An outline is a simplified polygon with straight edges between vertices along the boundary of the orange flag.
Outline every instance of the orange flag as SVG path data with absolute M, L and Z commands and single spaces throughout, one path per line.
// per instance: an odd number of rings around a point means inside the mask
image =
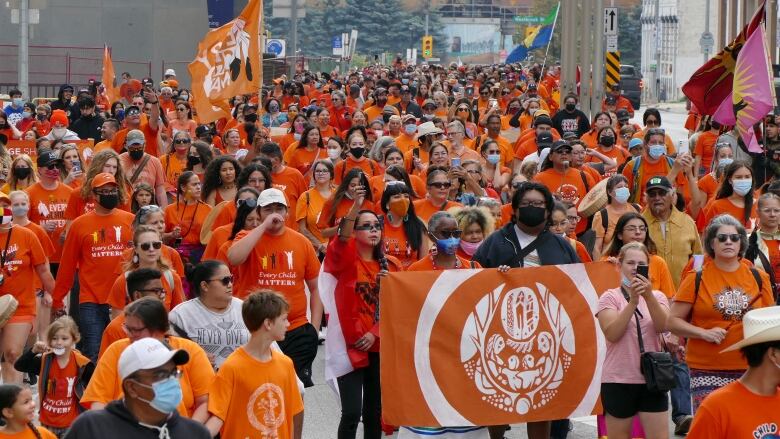
M 108 46 L 105 44 L 104 49 L 102 75 L 102 83 L 104 84 L 106 97 L 107 97 L 109 102 L 112 103 L 119 99 L 119 94 L 115 86 L 115 72 L 110 52 Z
M 620 285 L 619 274 L 613 265 L 605 262 L 515 269 L 503 274 L 494 269 L 392 273 L 381 281 L 380 308 L 382 406 L 383 418 L 388 424 L 420 427 L 498 425 L 584 416 L 598 413 L 602 366 L 606 351 L 606 341 L 595 317 L 599 294 Z
M 240 15 L 230 22 L 217 29 L 211 30 L 199 44 L 196 58 L 188 67 L 192 80 L 192 96 L 198 118 L 201 123 L 207 123 L 230 115 L 229 99 L 240 94 L 250 94 L 258 91 L 262 82 L 262 72 L 260 40 L 262 5 L 262 0 L 250 0 Z

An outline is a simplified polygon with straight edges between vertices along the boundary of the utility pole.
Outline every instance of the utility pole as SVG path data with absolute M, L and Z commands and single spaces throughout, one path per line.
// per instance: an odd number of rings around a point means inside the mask
M 594 8 L 594 0 L 581 0 L 582 11 L 579 15 L 582 22 L 580 45 L 580 64 L 581 68 L 580 79 L 580 108 L 590 119 L 594 111 L 591 100 L 592 92 L 594 88 L 591 84 L 595 85 L 596 77 L 592 77 L 591 65 L 598 62 L 598 54 L 593 53 L 594 49 L 593 41 L 601 36 L 592 33 L 595 16 L 600 18 L 600 15 L 594 15 L 599 13 Z
M 26 100 L 30 100 L 29 87 L 29 4 L 29 0 L 20 0 L 19 8 L 20 26 L 18 50 L 18 87 Z
M 656 0 L 655 3 L 654 19 L 655 33 L 655 69 L 653 77 L 653 83 L 652 87 L 655 101 L 656 103 L 660 102 L 660 93 L 661 55 L 662 35 L 660 17 L 660 0 Z
M 290 42 L 292 58 L 293 62 L 289 64 L 289 75 L 288 80 L 291 81 L 294 79 L 296 72 L 296 68 L 298 61 L 298 48 L 297 50 L 298 42 L 297 30 L 298 8 L 298 0 L 291 0 L 291 6 L 290 19 L 291 23 L 290 32 Z
M 593 34 L 594 41 L 593 48 L 594 56 L 592 60 L 593 68 L 592 78 L 591 107 L 594 113 L 600 111 L 603 97 L 605 81 L 605 61 L 604 38 L 605 24 L 602 15 L 604 12 L 604 0 L 594 0 L 593 8 L 595 16 Z
M 706 0 L 705 9 L 705 32 L 707 35 L 710 31 L 710 12 L 711 0 Z M 703 63 L 707 63 L 709 59 L 709 49 L 704 47 L 703 52 Z
M 562 1 L 560 9 L 562 16 L 562 27 L 565 31 L 561 33 L 562 37 L 561 87 L 561 102 L 568 93 L 577 93 L 576 80 L 577 55 L 576 51 L 577 33 L 576 19 L 577 9 L 577 1 Z

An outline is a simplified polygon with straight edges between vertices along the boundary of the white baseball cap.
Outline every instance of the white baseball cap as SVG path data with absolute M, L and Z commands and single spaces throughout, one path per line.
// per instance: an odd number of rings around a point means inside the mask
M 176 76 L 175 70 L 170 68 L 165 71 L 164 76 Z
M 257 206 L 264 207 L 276 203 L 282 204 L 286 207 L 288 207 L 285 195 L 281 190 L 274 188 L 269 188 L 262 191 L 259 196 L 257 200 Z
M 154 338 L 147 337 L 136 341 L 127 347 L 120 355 L 118 366 L 120 377 L 123 380 L 137 371 L 158 368 L 172 360 L 176 366 L 186 364 L 189 360 L 189 354 L 183 350 L 172 350 L 160 341 Z

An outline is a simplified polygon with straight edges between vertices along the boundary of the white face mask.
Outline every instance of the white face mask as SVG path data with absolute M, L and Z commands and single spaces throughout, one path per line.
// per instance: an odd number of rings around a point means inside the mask
M 60 138 L 64 137 L 67 132 L 67 128 L 62 127 L 60 128 L 54 128 L 52 129 L 52 133 L 55 137 Z
M 52 351 L 56 356 L 60 356 L 64 354 L 66 350 L 65 348 L 53 348 Z
M 341 153 L 342 152 L 338 149 L 328 149 L 327 151 L 328 157 L 332 160 L 334 160 L 340 157 Z

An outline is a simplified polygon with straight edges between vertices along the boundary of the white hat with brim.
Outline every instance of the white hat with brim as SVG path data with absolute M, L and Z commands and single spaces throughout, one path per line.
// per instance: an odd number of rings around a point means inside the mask
M 417 132 L 416 139 L 427 135 L 436 134 L 442 134 L 443 130 L 435 126 L 434 123 L 429 121 L 419 125 L 417 128 Z
M 257 200 L 257 206 L 264 207 L 276 203 L 284 205 L 286 207 L 288 206 L 285 195 L 281 190 L 274 188 L 270 188 L 262 191 L 259 196 Z
M 147 337 L 136 341 L 126 347 L 120 356 L 118 364 L 119 377 L 123 380 L 134 373 L 140 370 L 145 370 L 154 369 L 162 366 L 169 362 L 173 362 L 176 366 L 186 364 L 189 360 L 189 355 L 187 351 L 179 349 L 177 350 L 172 350 L 160 341 L 154 338 Z
M 748 346 L 773 341 L 780 341 L 780 306 L 772 306 L 749 311 L 744 317 L 742 321 L 743 325 L 743 339 L 721 351 L 721 353 L 733 351 Z

